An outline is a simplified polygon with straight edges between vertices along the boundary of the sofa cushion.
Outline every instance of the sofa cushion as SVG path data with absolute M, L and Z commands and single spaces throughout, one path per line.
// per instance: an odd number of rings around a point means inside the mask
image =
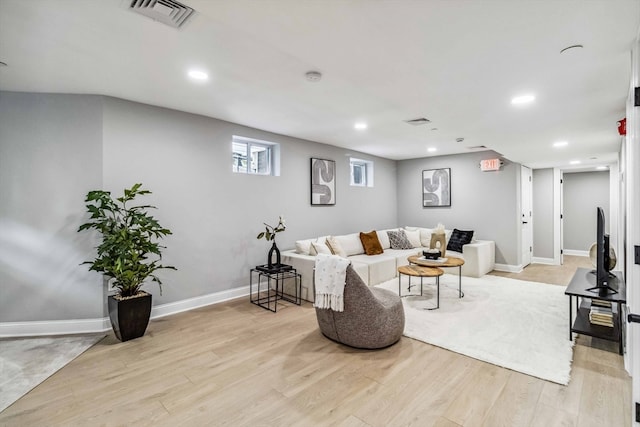
M 368 233 L 359 232 L 359 236 L 362 244 L 366 255 L 374 255 L 381 254 L 384 252 L 375 230 Z
M 360 254 L 364 254 L 364 248 L 360 240 L 359 233 L 354 233 L 346 235 L 335 236 L 336 241 L 337 240 L 347 256 L 357 255 Z
M 369 278 L 368 283 L 372 286 L 386 281 L 392 279 L 397 276 L 396 260 L 394 256 L 387 255 L 386 251 L 382 254 L 370 256 L 364 254 L 348 257 L 354 262 L 368 265 L 368 272 Z
M 389 235 L 390 245 L 391 249 L 414 249 L 411 243 L 408 239 L 403 229 L 397 231 L 387 231 L 388 237 Z
M 326 240 L 326 243 L 329 248 L 333 254 L 345 258 L 348 256 L 337 239 L 333 236 L 329 236 Z
M 420 245 L 417 246 L 425 247 L 429 247 L 430 246 L 432 231 L 433 233 L 433 229 L 429 228 L 419 227 L 406 226 L 404 230 L 413 231 L 418 230 L 420 234 Z
M 458 252 L 463 252 L 463 246 L 471 242 L 473 236 L 474 230 L 467 230 L 469 231 L 462 230 L 454 229 L 448 241 L 447 250 Z
M 376 233 L 383 249 L 384 250 L 389 249 L 390 247 L 390 243 L 389 238 L 387 232 L 389 230 L 377 230 Z
M 318 253 L 327 254 L 332 254 L 331 250 L 330 249 L 326 244 L 326 242 L 312 242 L 311 245 L 310 251 L 310 255 L 316 256 Z
M 420 235 L 420 230 L 416 229 L 415 230 L 411 230 L 405 229 L 404 231 L 407 238 L 413 247 L 413 248 L 417 248 L 422 246 Z
M 309 255 L 311 247 L 311 243 L 315 241 L 315 239 L 308 239 L 306 240 L 299 240 L 295 242 L 296 252 L 300 254 L 307 255 Z
M 421 243 L 423 247 L 429 247 L 430 245 L 431 237 L 432 233 L 432 229 L 428 228 L 420 228 L 420 237 Z

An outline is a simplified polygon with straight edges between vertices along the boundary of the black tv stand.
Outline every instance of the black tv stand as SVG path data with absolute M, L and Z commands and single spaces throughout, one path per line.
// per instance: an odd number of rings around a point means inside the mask
M 585 290 L 591 292 L 598 293 L 598 296 L 605 296 L 608 294 L 617 294 L 618 292 L 617 290 L 608 285 L 608 282 L 606 282 L 602 285 L 597 285 L 592 287 Z M 607 274 L 608 278 L 617 279 L 615 275 L 608 271 Z M 590 273 L 597 276 L 597 270 L 591 270 Z
M 589 269 L 579 267 L 571 280 L 564 293 L 569 296 L 569 320 L 570 328 L 569 339 L 573 339 L 572 333 L 576 333 L 613 341 L 619 343 L 619 354 L 623 354 L 623 340 L 625 323 L 622 315 L 623 309 L 622 305 L 626 304 L 626 293 L 624 281 L 620 272 L 614 272 L 614 277 L 609 280 L 607 284 L 608 288 L 614 290 L 605 294 L 598 293 L 604 288 L 596 286 L 596 276 L 590 273 Z M 593 299 L 597 299 L 611 302 L 614 314 L 613 327 L 609 327 L 592 324 L 589 319 L 590 306 Z M 575 296 L 576 302 L 576 311 L 574 319 L 573 312 L 573 301 Z
M 585 289 L 587 291 L 595 293 L 597 293 L 599 297 L 600 296 L 604 297 L 610 294 L 616 294 L 619 292 L 618 291 L 607 285 L 605 286 L 597 286 Z

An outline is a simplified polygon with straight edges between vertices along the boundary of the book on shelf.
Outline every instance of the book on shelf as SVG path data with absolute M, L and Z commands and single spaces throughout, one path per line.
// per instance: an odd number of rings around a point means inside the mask
M 594 304 L 595 300 L 594 300 L 590 308 L 589 313 L 589 320 L 591 324 L 608 327 L 613 327 L 614 322 L 613 317 L 612 307 L 598 304 L 599 303 Z M 599 302 L 602 300 L 596 300 Z
M 590 312 L 590 314 L 595 314 L 604 315 L 612 317 L 613 315 L 613 313 L 611 309 L 609 309 L 598 307 L 591 307 Z
M 594 325 L 605 326 L 603 327 L 608 327 L 612 328 L 614 325 L 613 326 L 613 321 L 610 322 L 606 321 L 594 320 L 590 320 L 590 323 Z
M 589 316 L 589 320 L 595 320 L 609 322 L 613 322 L 613 317 L 600 316 L 594 315 L 596 316 Z
M 612 304 L 610 301 L 606 301 L 598 299 L 592 299 L 591 302 L 591 306 L 604 307 L 612 308 Z

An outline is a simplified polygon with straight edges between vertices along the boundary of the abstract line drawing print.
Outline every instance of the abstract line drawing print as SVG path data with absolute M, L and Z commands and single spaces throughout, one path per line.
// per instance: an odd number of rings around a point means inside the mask
M 450 168 L 423 170 L 422 175 L 423 203 L 423 207 L 432 207 L 451 206 L 451 184 L 450 179 L 451 175 Z
M 335 161 L 315 158 L 311 158 L 311 205 L 335 205 L 336 200 L 335 193 L 335 182 L 336 174 Z

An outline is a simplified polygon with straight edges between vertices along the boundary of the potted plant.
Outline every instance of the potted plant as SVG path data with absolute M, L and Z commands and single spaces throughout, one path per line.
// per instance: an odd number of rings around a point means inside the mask
M 109 314 L 114 333 L 119 340 L 126 341 L 144 335 L 150 318 L 152 302 L 151 295 L 140 289 L 148 279 L 159 284 L 162 294 L 162 282 L 154 273 L 160 269 L 177 269 L 172 266 L 161 265 L 162 254 L 160 250 L 166 247 L 159 245 L 158 240 L 172 233 L 169 229 L 163 228 L 154 217 L 149 214 L 147 210 L 156 208 L 150 205 L 131 205 L 137 196 L 151 194 L 150 191 L 142 189 L 142 184 L 138 183 L 124 190 L 124 195 L 114 200 L 109 192 L 100 190 L 89 191 L 85 199 L 87 211 L 90 215 L 90 220 L 79 227 L 78 232 L 95 228 L 101 235 L 103 241 L 96 247 L 97 255 L 94 260 L 82 263 L 90 265 L 89 269 L 103 274 L 112 281 L 112 285 L 116 290 L 116 294 L 108 297 Z

